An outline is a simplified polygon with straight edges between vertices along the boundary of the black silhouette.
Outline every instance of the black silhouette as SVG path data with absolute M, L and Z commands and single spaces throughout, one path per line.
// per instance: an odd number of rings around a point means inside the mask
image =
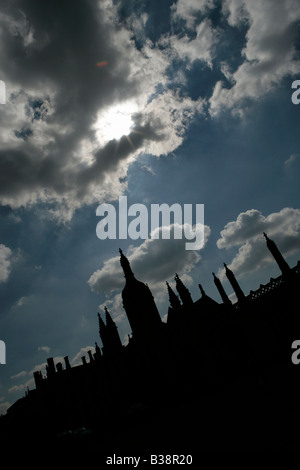
M 291 343 L 300 336 L 299 288 L 300 261 L 292 270 L 285 261 L 275 243 L 264 234 L 268 247 L 283 274 L 245 295 L 233 273 L 224 263 L 226 275 L 237 297 L 236 304 L 230 301 L 219 279 L 213 274 L 213 279 L 222 300 L 220 304 L 207 295 L 199 283 L 201 296 L 196 302 L 176 272 L 175 278 L 178 297 L 167 281 L 167 288 L 170 304 L 166 323 L 162 321 L 149 287 L 135 278 L 128 260 L 120 249 L 120 260 L 126 282 L 122 294 L 123 304 L 132 332 L 126 345 L 122 345 L 116 325 L 105 306 L 105 322 L 98 312 L 102 349 L 95 342 L 95 352 L 88 351 L 88 361 L 82 356 L 82 365 L 71 367 L 67 355 L 64 364 L 54 364 L 53 357 L 47 360 L 46 377 L 40 371 L 34 372 L 36 388 L 17 401 L 0 420 L 1 442 L 14 443 L 28 439 L 32 442 L 41 438 L 45 442 L 66 445 L 83 442 L 97 449 L 147 449 L 153 451 L 156 446 L 183 448 L 226 448 L 285 447 L 297 445 L 296 423 L 299 412 L 300 372 L 291 360 Z

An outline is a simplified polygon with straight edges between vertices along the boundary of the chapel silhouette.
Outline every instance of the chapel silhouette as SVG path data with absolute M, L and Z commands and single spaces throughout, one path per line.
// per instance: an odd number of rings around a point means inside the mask
M 269 444 L 286 439 L 272 431 L 273 419 L 284 419 L 286 400 L 296 401 L 300 390 L 299 372 L 291 360 L 291 344 L 300 334 L 299 294 L 300 262 L 291 269 L 275 244 L 264 232 L 267 247 L 282 273 L 246 296 L 231 269 L 224 263 L 225 273 L 238 300 L 232 303 L 219 278 L 212 272 L 213 280 L 220 297 L 218 302 L 209 297 L 199 283 L 201 297 L 195 301 L 177 273 L 174 277 L 177 295 L 166 280 L 169 305 L 167 320 L 163 323 L 149 286 L 135 277 L 128 259 L 120 249 L 120 262 L 125 276 L 125 285 L 122 291 L 123 305 L 131 328 L 128 343 L 123 346 L 116 325 L 107 308 L 98 314 L 101 348 L 96 341 L 94 351 L 88 351 L 88 359 L 83 355 L 81 365 L 72 367 L 67 356 L 55 365 L 53 358 L 47 358 L 46 377 L 39 371 L 34 372 L 35 389 L 27 391 L 25 396 L 12 405 L 1 419 L 0 431 L 7 441 L 29 437 L 34 440 L 39 437 L 58 443 L 62 440 L 76 436 L 75 430 L 85 428 L 94 431 L 93 444 L 105 446 L 117 441 L 120 447 L 159 443 L 175 443 L 210 448 L 217 444 L 227 446 L 231 442 L 246 442 L 268 439 Z M 270 431 L 267 438 L 257 424 L 254 432 L 256 418 L 263 421 Z M 226 420 L 240 423 L 230 435 L 225 425 Z M 213 425 L 219 432 L 216 437 Z

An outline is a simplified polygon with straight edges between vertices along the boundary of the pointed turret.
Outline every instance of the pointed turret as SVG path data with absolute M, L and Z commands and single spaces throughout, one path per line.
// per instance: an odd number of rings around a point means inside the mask
M 112 325 L 110 326 L 115 326 L 115 324 L 106 306 L 104 308 L 105 312 L 105 316 L 106 324 L 107 326 Z
M 199 282 L 198 286 L 201 293 L 201 298 L 196 301 L 195 301 L 193 305 L 194 305 L 193 309 L 198 311 L 202 314 L 208 314 L 208 312 L 212 312 L 215 311 L 216 307 L 219 306 L 217 302 L 207 295 L 202 285 Z
M 201 284 L 198 284 L 198 286 L 200 290 L 202 297 L 205 297 L 206 295 L 206 294 Z
M 99 324 L 99 331 L 103 346 L 103 350 L 104 354 L 112 355 L 117 353 L 121 349 L 122 345 L 115 323 L 112 319 L 106 307 L 105 306 L 105 311 L 106 325 L 104 322 L 99 313 L 98 312 Z
M 218 279 L 213 271 L 214 282 L 217 288 L 222 299 L 224 304 L 229 305 L 231 306 L 232 304 L 224 289 L 222 284 L 219 278 Z
M 120 248 L 120 262 L 125 276 L 126 282 L 125 286 L 122 292 L 123 306 L 126 312 L 130 325 L 132 329 L 133 337 L 138 337 L 143 338 L 150 337 L 153 333 L 155 329 L 160 327 L 162 322 L 152 294 L 148 286 L 136 279 L 131 269 L 129 261 Z
M 239 303 L 245 301 L 246 298 L 233 273 L 227 266 L 226 263 L 224 263 L 225 271 L 227 277 L 237 297 Z
M 288 264 L 283 257 L 277 246 L 274 241 L 269 238 L 265 232 L 263 232 L 264 238 L 265 236 L 267 246 L 272 255 L 277 263 L 283 275 L 289 275 L 291 272 L 290 268 Z
M 189 291 L 183 283 L 179 277 L 177 273 L 175 274 L 176 288 L 176 289 L 184 306 L 188 307 L 193 305 L 193 301 L 191 295 Z
M 106 326 L 99 312 L 97 313 L 99 325 L 99 334 L 102 342 L 103 348 L 104 349 L 107 342 Z
M 132 271 L 131 268 L 129 261 L 125 255 L 123 253 L 121 249 L 119 249 L 120 255 L 120 263 L 122 267 L 124 274 L 125 278 L 128 279 L 135 277 Z
M 99 312 L 97 313 L 98 317 L 99 327 L 99 333 L 102 340 L 102 336 L 106 334 L 105 333 L 106 327 L 104 322 Z
M 95 350 L 96 356 L 99 360 L 100 359 L 102 354 L 101 353 L 100 347 L 98 345 L 96 341 L 95 343 Z
M 119 351 L 122 346 L 121 340 L 118 332 L 117 327 L 110 314 L 106 306 L 105 307 L 106 328 L 106 330 L 107 338 L 109 343 L 109 347 L 110 351 L 115 351 L 115 353 L 118 349 Z
M 177 309 L 181 307 L 181 305 L 180 301 L 178 297 L 174 292 L 170 286 L 168 282 L 169 281 L 166 281 L 169 297 L 170 306 L 174 309 Z

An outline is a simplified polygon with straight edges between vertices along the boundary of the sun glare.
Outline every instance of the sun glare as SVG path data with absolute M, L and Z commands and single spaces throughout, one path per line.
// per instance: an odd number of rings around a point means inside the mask
M 96 134 L 99 142 L 107 142 L 114 139 L 119 140 L 123 135 L 127 136 L 131 132 L 133 125 L 132 115 L 137 111 L 137 107 L 133 102 L 129 102 L 111 107 L 99 113 L 97 119 L 95 126 Z

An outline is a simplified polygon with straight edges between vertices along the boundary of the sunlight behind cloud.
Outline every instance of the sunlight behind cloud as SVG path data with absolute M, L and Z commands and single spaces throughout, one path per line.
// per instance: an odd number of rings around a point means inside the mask
M 131 132 L 133 125 L 132 115 L 136 113 L 138 110 L 137 104 L 132 101 L 128 101 L 123 103 L 109 107 L 102 111 L 98 114 L 96 122 L 94 126 L 96 133 L 97 138 L 101 144 L 106 143 L 114 139 L 119 140 L 123 135 L 127 135 Z

